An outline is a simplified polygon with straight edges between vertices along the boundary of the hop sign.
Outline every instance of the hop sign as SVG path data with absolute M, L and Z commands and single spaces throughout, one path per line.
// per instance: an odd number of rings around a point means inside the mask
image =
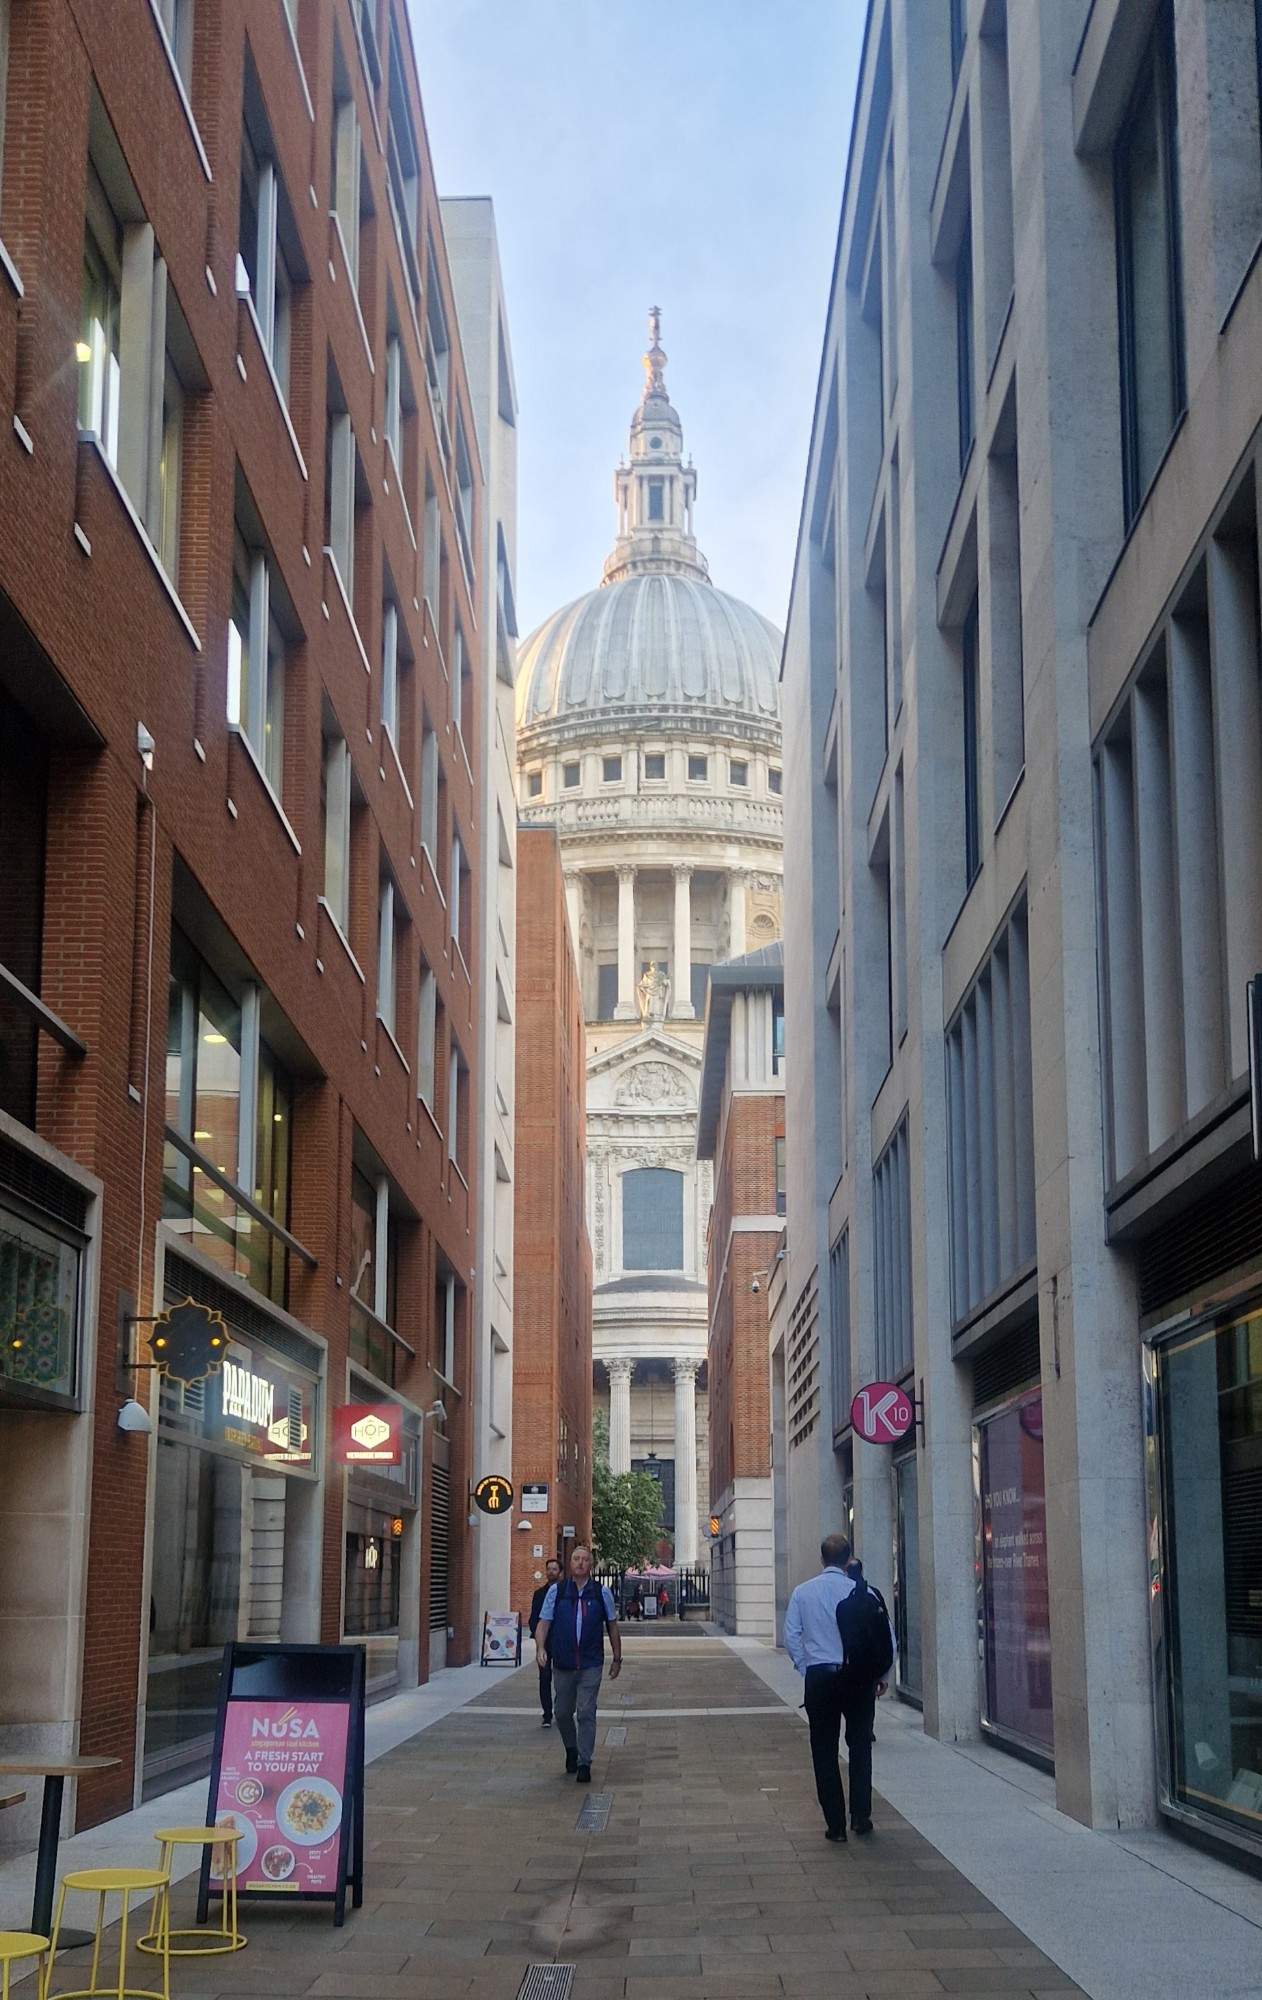
M 875 1382 L 860 1388 L 853 1398 L 851 1406 L 851 1421 L 856 1434 L 866 1441 L 876 1443 L 893 1443 L 905 1435 L 914 1421 L 914 1409 L 906 1393 L 896 1385 L 884 1382 Z
M 148 1343 L 154 1358 L 154 1364 L 161 1373 L 188 1386 L 203 1380 L 220 1370 L 229 1345 L 228 1329 L 221 1315 L 189 1298 L 158 1316 Z
M 473 1497 L 478 1508 L 485 1513 L 493 1515 L 503 1513 L 511 1508 L 514 1497 L 514 1489 L 511 1481 L 500 1475 L 487 1475 L 475 1485 Z

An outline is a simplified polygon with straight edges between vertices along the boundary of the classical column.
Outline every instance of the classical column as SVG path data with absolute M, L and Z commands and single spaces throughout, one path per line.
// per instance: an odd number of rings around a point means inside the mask
M 700 1363 L 698 1359 L 676 1358 L 673 1363 L 675 1386 L 675 1532 L 674 1559 L 677 1566 L 692 1566 L 698 1559 L 696 1420 L 695 1397 L 695 1379 Z
M 618 867 L 618 992 L 615 1013 L 615 1019 L 633 1019 L 637 1017 L 635 955 L 635 867 L 625 864 Z
M 583 907 L 583 881 L 582 870 L 567 868 L 564 872 L 564 887 L 575 962 L 582 978 L 581 950 L 581 926 Z
M 610 1469 L 615 1474 L 630 1472 L 631 1466 L 630 1387 L 634 1363 L 630 1358 L 616 1357 L 605 1361 L 610 1383 Z
M 746 882 L 743 874 L 734 873 L 729 876 L 729 957 L 737 957 L 746 953 Z
M 690 888 L 692 867 L 677 864 L 674 868 L 674 945 L 671 965 L 672 983 L 672 1014 L 687 1019 L 695 1018 L 691 997 L 691 903 Z

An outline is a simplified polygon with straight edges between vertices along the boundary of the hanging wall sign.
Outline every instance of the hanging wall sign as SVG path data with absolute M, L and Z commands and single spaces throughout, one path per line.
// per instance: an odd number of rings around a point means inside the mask
M 860 1388 L 852 1400 L 851 1421 L 857 1435 L 869 1443 L 893 1443 L 906 1434 L 914 1422 L 914 1410 L 910 1398 L 896 1385 L 884 1382 L 875 1382 Z
M 514 1489 L 511 1481 L 501 1475 L 489 1475 L 479 1480 L 474 1489 L 473 1497 L 478 1508 L 488 1514 L 495 1515 L 507 1512 L 511 1508 L 514 1497 Z
M 398 1466 L 402 1459 L 404 1416 L 402 1405 L 383 1403 L 379 1404 L 349 1404 L 336 1407 L 333 1412 L 333 1455 L 335 1463 L 350 1466 L 386 1465 Z

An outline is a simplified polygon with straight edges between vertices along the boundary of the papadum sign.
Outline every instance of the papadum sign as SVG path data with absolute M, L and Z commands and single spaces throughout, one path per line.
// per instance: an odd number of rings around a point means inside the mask
M 896 1385 L 885 1382 L 873 1382 L 859 1389 L 851 1402 L 851 1421 L 856 1434 L 866 1441 L 876 1443 L 894 1443 L 903 1437 L 913 1424 L 915 1414 L 911 1400 L 903 1390 Z

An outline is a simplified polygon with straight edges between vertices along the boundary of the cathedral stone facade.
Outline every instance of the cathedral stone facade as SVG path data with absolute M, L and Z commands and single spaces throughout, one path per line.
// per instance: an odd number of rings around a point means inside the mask
M 714 587 L 692 531 L 697 472 L 683 454 L 682 425 L 666 391 L 658 314 L 653 311 L 644 392 L 631 424 L 629 458 L 614 475 L 618 533 L 600 587 L 548 618 L 522 648 L 517 702 L 520 821 L 557 826 L 587 1030 L 588 1223 L 594 1259 L 593 1331 L 596 1406 L 608 1408 L 613 1469 L 645 1468 L 662 1480 L 666 1529 L 680 1565 L 697 1561 L 708 1504 L 706 1237 L 712 1196 L 711 1163 L 696 1160 L 698 1091 L 710 967 L 781 935 L 782 783 L 778 672 L 781 635 L 760 613 Z

